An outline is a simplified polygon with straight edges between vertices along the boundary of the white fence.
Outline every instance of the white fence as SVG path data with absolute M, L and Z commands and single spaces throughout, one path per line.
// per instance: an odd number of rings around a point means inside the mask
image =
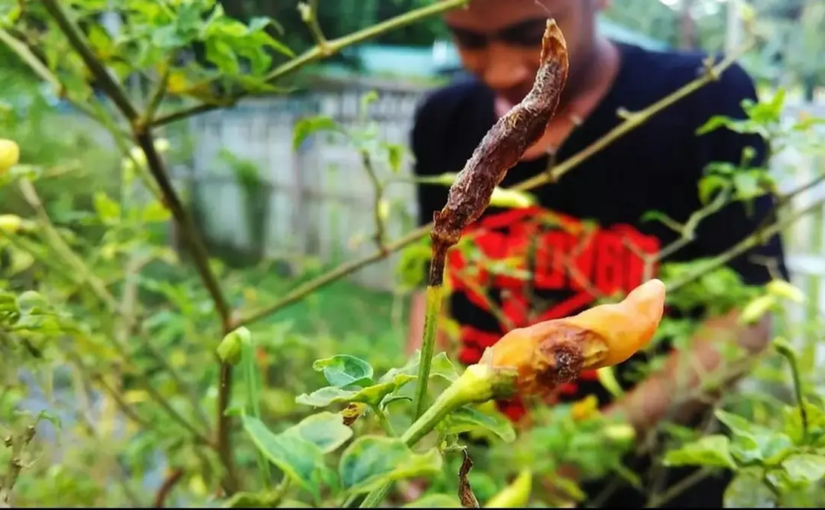
M 189 175 L 196 186 L 196 195 L 204 206 L 202 219 L 210 241 L 239 251 L 251 251 L 253 244 L 244 214 L 244 196 L 227 165 L 217 154 L 224 149 L 249 160 L 260 168 L 263 185 L 269 191 L 270 197 L 262 242 L 265 256 L 299 260 L 314 256 L 326 263 L 357 258 L 375 250 L 370 238 L 374 232 L 373 189 L 356 151 L 324 136 L 313 136 L 297 151 L 293 150 L 293 133 L 296 122 L 308 115 L 328 115 L 344 126 L 356 124 L 362 95 L 374 89 L 380 96 L 370 109 L 370 119 L 378 128 L 378 137 L 383 141 L 407 145 L 414 109 L 425 90 L 417 88 L 353 83 L 343 86 L 331 86 L 300 95 L 268 100 L 247 101 L 233 110 L 216 112 L 193 119 L 189 127 L 196 148 Z M 820 294 L 818 308 L 825 306 L 825 285 L 820 283 L 825 276 L 825 248 L 817 231 L 822 228 L 822 214 L 806 218 L 787 231 L 788 264 L 801 288 Z M 806 182 L 825 167 L 825 160 L 785 150 L 773 160 L 783 190 L 788 191 Z M 393 185 L 386 191 L 394 206 L 386 232 L 391 240 L 414 226 L 415 204 L 413 187 L 406 185 Z M 397 256 L 368 267 L 351 277 L 364 286 L 386 289 L 392 286 Z M 795 206 L 802 207 L 825 194 L 825 185 L 821 185 L 796 199 Z M 825 107 L 789 106 L 786 113 L 788 119 L 796 118 L 802 110 L 825 117 Z M 411 161 L 406 157 L 401 172 L 409 175 Z M 387 164 L 379 167 L 382 177 L 388 174 Z

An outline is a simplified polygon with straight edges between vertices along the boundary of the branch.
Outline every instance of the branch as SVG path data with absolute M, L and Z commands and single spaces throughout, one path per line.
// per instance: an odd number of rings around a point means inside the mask
M 388 251 L 385 245 L 385 229 L 380 209 L 384 191 L 384 186 L 378 177 L 376 170 L 371 157 L 368 151 L 364 149 L 359 150 L 363 166 L 374 188 L 374 195 L 373 210 L 375 226 L 376 230 L 375 235 L 375 241 L 379 251 L 384 252 Z
M 308 0 L 308 3 L 299 3 L 298 7 L 303 21 L 307 24 L 318 49 L 319 49 L 323 56 L 329 56 L 333 54 L 330 48 L 327 40 L 319 24 L 317 16 L 318 12 L 318 6 L 319 0 Z
M 130 101 L 125 91 L 111 76 L 95 55 L 86 38 L 79 28 L 69 17 L 67 13 L 60 4 L 59 0 L 42 0 L 42 4 L 48 13 L 53 18 L 72 46 L 101 85 L 108 95 L 130 122 L 135 122 L 138 118 L 138 113 Z
M 698 90 L 712 81 L 735 62 L 736 58 L 749 48 L 748 44 L 740 50 L 734 53 L 700 77 L 650 106 L 638 112 L 626 114 L 624 121 L 591 145 L 557 166 L 548 174 L 543 174 L 521 182 L 512 189 L 519 191 L 528 191 L 544 184 L 553 182 L 595 154 L 645 122 L 672 104 Z M 329 272 L 301 285 L 284 297 L 271 305 L 240 319 L 235 326 L 249 324 L 281 310 L 301 300 L 307 295 L 352 273 L 372 263 L 387 257 L 391 253 L 402 249 L 427 235 L 433 227 L 431 223 L 411 232 L 400 239 L 387 245 L 387 253 L 383 253 L 379 250 L 361 259 L 345 263 Z
M 163 508 L 166 500 L 176 484 L 180 481 L 184 473 L 182 469 L 178 468 L 167 475 L 164 480 L 155 497 L 154 508 Z
M 317 45 L 295 58 L 274 69 L 266 77 L 266 81 L 270 83 L 290 74 L 309 64 L 339 52 L 346 47 L 354 45 L 387 32 L 415 23 L 429 17 L 466 5 L 471 0 L 442 0 L 395 17 L 373 26 L 358 31 L 346 36 L 326 42 L 324 49 Z M 220 105 L 201 104 L 180 110 L 158 118 L 153 121 L 152 126 L 160 126 L 199 114 L 204 113 L 220 108 Z M 229 103 L 234 103 L 246 96 L 247 92 L 230 97 Z
M 31 51 L 25 43 L 16 39 L 4 29 L 0 28 L 0 40 L 4 43 L 15 53 L 42 79 L 50 84 L 59 96 L 62 95 L 63 87 L 60 81 Z
M 145 153 L 148 167 L 158 184 L 163 195 L 164 204 L 171 210 L 173 216 L 181 228 L 186 238 L 199 275 L 216 306 L 216 310 L 221 318 L 222 329 L 224 333 L 228 333 L 230 329 L 231 310 L 223 295 L 216 278 L 209 265 L 209 256 L 197 229 L 191 220 L 177 194 L 169 178 L 163 161 L 155 148 L 150 129 L 142 132 L 135 132 L 135 138 L 137 143 Z
M 806 207 L 789 215 L 785 218 L 776 222 L 769 226 L 760 228 L 725 252 L 712 258 L 680 278 L 666 284 L 668 293 L 672 293 L 682 287 L 693 282 L 709 272 L 721 267 L 735 258 L 760 244 L 762 240 L 775 235 L 804 216 L 815 212 L 825 206 L 825 197 L 815 201 Z

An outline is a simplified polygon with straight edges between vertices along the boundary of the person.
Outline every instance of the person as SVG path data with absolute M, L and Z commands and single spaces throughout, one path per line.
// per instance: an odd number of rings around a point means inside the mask
M 459 361 L 467 365 L 478 361 L 484 350 L 510 329 L 577 313 L 600 299 L 633 289 L 658 271 L 659 264 L 650 264 L 663 248 L 678 240 L 681 235 L 663 222 L 646 219 L 644 214 L 655 210 L 682 224 L 702 206 L 697 185 L 711 163 L 722 162 L 760 167 L 767 163 L 768 148 L 762 138 L 722 128 L 700 136 L 696 130 L 714 115 L 744 118 L 743 99 L 756 100 L 755 85 L 740 65 L 732 65 L 714 81 L 673 104 L 638 127 L 594 153 L 556 181 L 531 190 L 537 205 L 519 208 L 490 207 L 465 233 L 473 248 L 453 248 L 448 257 L 447 274 L 452 290 L 444 309 L 460 327 Z M 569 77 L 558 108 L 544 135 L 508 173 L 501 186 L 505 188 L 539 175 L 570 159 L 602 138 L 623 121 L 620 111 L 639 111 L 699 77 L 707 56 L 699 52 L 652 51 L 607 39 L 597 31 L 597 16 L 609 0 L 473 0 L 467 8 L 450 11 L 444 17 L 469 77 L 432 92 L 418 105 L 411 136 L 415 175 L 422 178 L 460 170 L 496 119 L 520 101 L 533 86 L 546 19 L 554 18 L 565 36 L 570 58 Z M 634 426 L 640 439 L 671 412 L 671 396 L 676 393 L 679 355 L 691 355 L 692 385 L 699 381 L 698 373 L 711 371 L 721 364 L 722 338 L 733 338 L 751 354 L 768 345 L 768 318 L 749 328 L 739 328 L 736 311 L 708 321 L 705 333 L 692 339 L 689 351 L 671 351 L 664 369 L 633 385 L 633 359 L 615 368 L 620 381 L 627 391 L 621 399 L 613 399 L 593 373 L 584 373 L 577 383 L 561 387 L 555 402 L 571 402 L 595 394 L 604 413 L 620 413 Z M 733 202 L 700 222 L 694 240 L 661 262 L 685 262 L 720 254 L 755 231 L 768 215 L 774 200 L 766 194 L 753 202 L 751 211 L 743 202 Z M 728 263 L 746 285 L 766 284 L 776 274 L 787 278 L 781 241 L 775 236 Z M 669 501 L 668 507 L 720 507 L 729 477 L 709 477 Z M 430 183 L 416 186 L 420 225 L 429 223 L 446 202 L 448 187 Z M 418 349 L 421 343 L 425 303 L 423 291 L 415 294 L 412 303 L 408 350 Z M 613 493 L 601 506 L 642 507 L 645 503 L 645 492 L 628 486 Z M 516 399 L 500 406 L 514 420 L 524 420 L 525 405 Z M 690 469 L 665 469 L 665 488 L 691 474 Z M 608 480 L 582 485 L 591 499 L 603 489 Z M 629 461 L 641 473 L 651 460 L 640 456 Z M 678 416 L 696 417 L 691 407 L 682 406 Z

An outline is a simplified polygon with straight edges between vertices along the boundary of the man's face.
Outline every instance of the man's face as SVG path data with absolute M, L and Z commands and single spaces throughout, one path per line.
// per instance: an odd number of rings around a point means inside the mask
M 567 84 L 574 84 L 591 51 L 594 38 L 594 19 L 597 9 L 605 5 L 606 0 L 471 0 L 468 9 L 457 9 L 447 13 L 444 20 L 452 32 L 464 66 L 505 99 L 514 105 L 522 100 L 530 90 L 539 64 L 541 42 L 548 17 L 554 18 L 564 34 L 570 57 L 570 78 Z

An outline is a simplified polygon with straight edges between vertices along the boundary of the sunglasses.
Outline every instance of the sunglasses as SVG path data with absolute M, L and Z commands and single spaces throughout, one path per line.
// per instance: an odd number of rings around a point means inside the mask
M 456 44 L 467 49 L 478 50 L 486 48 L 488 44 L 496 40 L 509 45 L 527 48 L 533 48 L 541 46 L 546 27 L 546 18 L 526 20 L 504 28 L 492 34 L 486 34 L 448 25 L 447 27 L 454 37 Z

